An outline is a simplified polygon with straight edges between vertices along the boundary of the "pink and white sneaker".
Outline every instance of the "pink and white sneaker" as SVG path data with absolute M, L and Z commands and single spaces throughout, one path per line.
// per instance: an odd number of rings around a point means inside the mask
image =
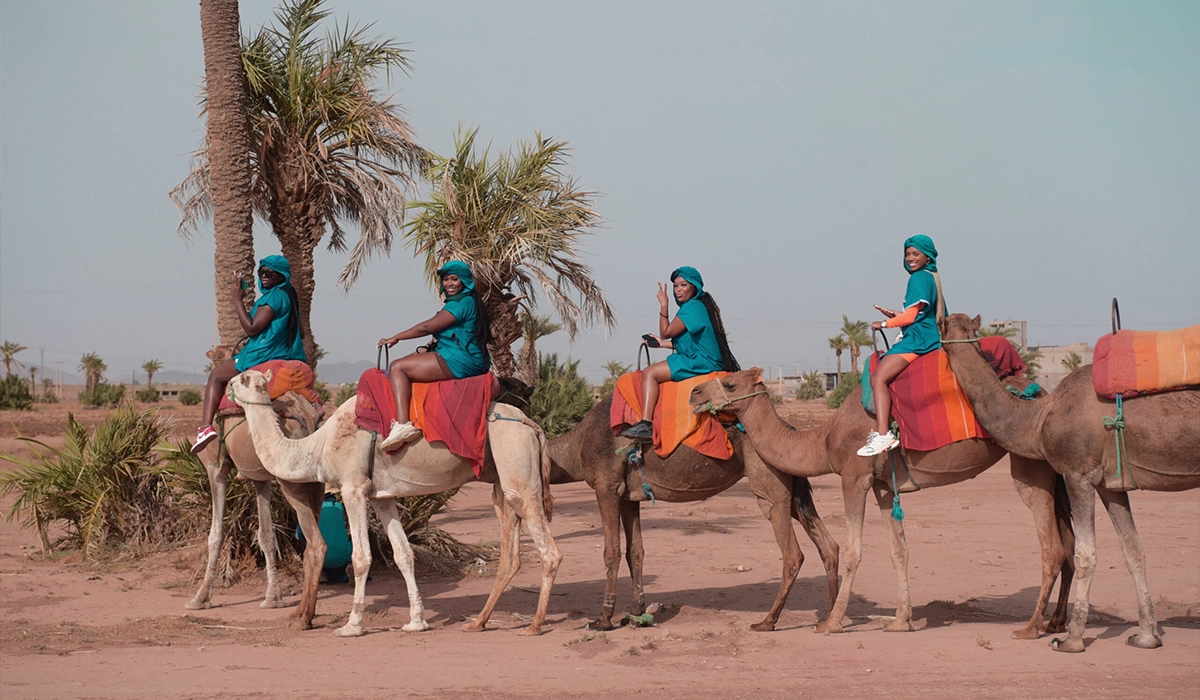
M 217 439 L 218 435 L 214 428 L 210 425 L 199 427 L 196 440 L 191 449 L 192 454 L 198 455 L 212 442 Z

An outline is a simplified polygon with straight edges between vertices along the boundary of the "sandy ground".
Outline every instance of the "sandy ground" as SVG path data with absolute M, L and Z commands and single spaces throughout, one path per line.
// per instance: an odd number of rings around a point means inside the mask
M 1038 582 L 1038 551 L 1030 517 L 1012 488 L 1005 462 L 971 482 L 903 496 L 916 632 L 884 633 L 880 626 L 894 611 L 896 584 L 878 514 L 868 512 L 865 551 L 849 613 L 853 623 L 844 635 L 815 635 L 813 626 L 829 606 L 816 550 L 798 529 L 807 559 L 776 633 L 754 633 L 748 627 L 763 617 L 777 589 L 781 561 L 768 525 L 744 482 L 706 503 L 644 505 L 647 600 L 666 605 L 653 627 L 590 633 L 585 624 L 598 613 L 603 586 L 601 527 L 593 496 L 585 484 L 556 487 L 557 511 L 551 527 L 565 556 L 553 594 L 547 634 L 533 639 L 516 635 L 534 609 L 539 578 L 535 552 L 527 538 L 522 543 L 525 565 L 501 600 L 490 631 L 471 635 L 458 628 L 481 608 L 492 583 L 486 575 L 420 581 L 432 630 L 411 635 L 398 630 L 407 620 L 407 600 L 399 574 L 376 563 L 368 590 L 367 636 L 353 640 L 333 636 L 350 608 L 352 586 L 322 584 L 315 630 L 300 632 L 287 627 L 288 609 L 261 610 L 262 576 L 215 592 L 216 609 L 196 612 L 183 610 L 195 587 L 200 546 L 136 561 L 90 567 L 38 554 L 36 534 L 0 523 L 0 698 L 208 698 L 445 697 L 466 692 L 482 698 L 609 698 L 620 695 L 654 698 L 937 697 L 1200 698 L 1200 493 L 1132 494 L 1135 513 L 1147 554 L 1149 578 L 1165 646 L 1149 652 L 1124 645 L 1137 620 L 1134 592 L 1108 519 L 1098 522 L 1099 569 L 1092 589 L 1093 610 L 1083 655 L 1056 654 L 1042 641 L 1016 641 L 1009 636 L 1031 613 Z M 499 536 L 486 485 L 465 487 L 435 523 L 468 543 L 494 543 Z M 0 413 L 0 453 L 13 450 L 12 431 L 49 436 L 60 433 L 65 408 L 30 414 Z M 814 479 L 816 505 L 839 543 L 845 534 L 837 477 Z M 816 404 L 784 404 L 796 424 L 824 416 Z M 617 599 L 620 616 L 631 598 L 624 570 Z M 193 412 L 178 408 L 181 430 L 194 430 Z M 98 412 L 81 412 L 86 423 L 99 421 Z M 289 591 L 294 602 L 298 581 L 292 576 Z

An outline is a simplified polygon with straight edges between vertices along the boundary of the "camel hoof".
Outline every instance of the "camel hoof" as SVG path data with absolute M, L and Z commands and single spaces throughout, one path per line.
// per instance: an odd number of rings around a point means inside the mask
M 765 620 L 760 622 L 752 624 L 750 627 L 752 631 L 761 632 L 771 632 L 775 630 L 775 621 Z
M 260 608 L 269 609 L 288 607 L 288 603 L 282 599 L 266 599 L 260 604 Z
M 1067 626 L 1065 622 L 1048 622 L 1042 634 L 1058 634 L 1067 633 Z
M 611 619 L 606 619 L 600 618 L 589 623 L 587 626 L 589 630 L 598 631 L 610 631 L 614 629 Z
M 834 634 L 843 633 L 844 629 L 840 623 L 835 623 L 829 620 L 827 620 L 818 624 L 815 629 L 815 632 L 825 634 Z
M 429 630 L 430 627 L 426 621 L 422 619 L 412 621 L 401 628 L 403 632 L 421 632 Z
M 348 624 L 335 630 L 335 636 L 342 637 L 356 637 L 363 636 L 364 632 L 361 626 Z
M 197 598 L 190 601 L 185 605 L 185 609 L 192 610 L 200 610 L 211 609 L 212 605 L 210 601 L 206 599 L 202 600 L 202 599 Z
M 913 627 L 909 621 L 900 621 L 894 620 L 888 623 L 883 626 L 883 630 L 887 632 L 913 632 Z
M 1129 636 L 1126 641 L 1127 645 L 1144 649 L 1154 649 L 1163 646 L 1161 639 L 1157 635 L 1151 634 L 1145 634 L 1139 633 Z
M 517 633 L 518 636 L 540 636 L 543 632 L 542 628 L 539 626 L 530 625 L 530 626 L 520 629 Z
M 462 631 L 467 632 L 479 632 L 486 631 L 486 623 L 483 624 L 473 621 L 463 625 Z
M 1085 651 L 1084 645 L 1081 639 L 1073 639 L 1067 637 L 1065 638 L 1057 638 L 1050 641 L 1050 648 L 1056 651 L 1067 653 L 1081 653 Z
M 1017 629 L 1012 632 L 1012 638 L 1020 640 L 1034 640 L 1039 639 L 1042 633 L 1037 627 L 1028 626 L 1023 628 Z
M 293 617 L 289 626 L 293 629 L 301 631 L 306 631 L 312 629 L 312 620 L 301 617 Z

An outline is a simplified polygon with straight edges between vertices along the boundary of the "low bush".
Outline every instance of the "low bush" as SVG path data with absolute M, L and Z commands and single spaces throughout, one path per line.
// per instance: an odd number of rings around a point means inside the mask
M 825 379 L 823 374 L 815 370 L 803 374 L 798 388 L 796 394 L 796 398 L 802 400 L 811 400 L 825 397 Z
M 530 417 L 542 427 L 548 437 L 555 437 L 572 429 L 593 406 L 592 391 L 586 380 L 577 373 L 579 360 L 559 364 L 556 354 L 539 354 L 538 381 L 531 398 Z
M 27 410 L 31 409 L 34 399 L 30 392 L 26 381 L 18 375 L 12 374 L 0 379 L 0 409 L 10 409 Z
M 845 399 L 855 388 L 859 387 L 862 377 L 861 372 L 855 371 L 843 374 L 838 386 L 831 392 L 826 399 L 826 405 L 830 408 L 836 409 L 842 404 Z
M 184 389 L 179 392 L 179 400 L 182 405 L 189 406 L 199 405 L 202 400 L 202 395 L 199 391 L 192 389 Z
M 334 398 L 335 405 L 340 406 L 348 400 L 356 396 L 356 383 L 347 383 L 349 384 L 344 384 Z
M 126 388 L 124 384 L 113 385 L 105 383 L 100 383 L 91 391 L 82 392 L 79 396 L 79 402 L 85 406 L 94 408 L 115 407 L 120 403 L 126 392 Z
M 332 395 L 324 382 L 320 381 L 314 381 L 314 389 L 318 395 L 322 404 L 330 403 Z
M 152 386 L 139 390 L 134 394 L 137 401 L 145 403 L 158 403 L 160 400 L 160 395 L 158 390 Z

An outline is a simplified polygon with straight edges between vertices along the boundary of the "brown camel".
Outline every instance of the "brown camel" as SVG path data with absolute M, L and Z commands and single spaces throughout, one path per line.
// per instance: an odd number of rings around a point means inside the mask
M 831 604 L 837 587 L 838 547 L 814 508 L 808 481 L 783 475 L 764 464 L 738 431 L 730 431 L 735 453 L 732 459 L 722 461 L 709 458 L 681 445 L 666 459 L 659 458 L 651 448 L 644 451 L 644 470 L 630 466 L 616 450 L 630 441 L 614 436 L 609 424 L 611 398 L 599 402 L 572 431 L 549 441 L 552 484 L 585 481 L 595 492 L 603 523 L 605 539 L 604 556 L 607 573 L 601 616 L 588 625 L 591 629 L 612 630 L 621 553 L 620 531 L 624 529 L 627 551 L 626 558 L 633 586 L 632 614 L 639 615 L 646 609 L 642 578 L 644 555 L 640 522 L 640 501 L 651 500 L 643 491 L 643 483 L 651 485 L 655 499 L 670 502 L 691 502 L 705 500 L 728 489 L 746 475 L 762 510 L 771 523 L 782 554 L 783 567 L 778 595 L 764 620 L 750 626 L 757 631 L 773 631 L 804 559 L 791 524 L 791 517 L 799 520 L 819 551 L 827 573 Z
M 225 419 L 223 439 L 208 446 L 200 455 L 207 472 L 212 496 L 212 522 L 208 539 L 208 555 L 204 578 L 196 594 L 186 605 L 186 609 L 207 609 L 212 607 L 212 592 L 223 539 L 227 488 L 231 468 L 236 466 L 240 477 L 251 480 L 255 488 L 259 522 L 258 543 L 264 556 L 267 579 L 266 594 L 260 608 L 286 607 L 278 577 L 276 540 L 270 506 L 272 483 L 276 480 L 263 466 L 256 453 L 250 433 L 243 417 L 232 416 Z M 319 573 L 325 551 L 324 542 L 317 524 L 322 503 L 323 489 L 321 484 L 303 484 L 280 481 L 281 492 L 295 510 L 306 538 L 320 542 L 313 555 L 305 558 L 305 568 L 312 567 Z M 313 405 L 292 391 L 274 401 L 272 406 L 279 418 L 280 429 L 289 437 L 298 438 L 311 434 L 316 427 L 317 413 Z M 312 620 L 304 620 L 297 608 L 296 622 L 306 629 Z
M 1114 432 L 1104 419 L 1116 417 L 1116 401 L 1098 396 L 1093 387 L 1090 364 L 1074 371 L 1047 397 L 1032 401 L 1021 401 L 1007 392 L 985 369 L 987 365 L 973 341 L 981 322 L 956 313 L 943 320 L 941 331 L 954 372 L 987 432 L 1012 454 L 1047 461 L 1065 480 L 1071 502 L 1076 541 L 1075 567 L 1078 572 L 1076 601 L 1066 638 L 1051 640 L 1052 649 L 1069 652 L 1084 652 L 1083 634 L 1089 611 L 1089 589 L 1096 567 L 1094 490 L 1106 508 L 1119 537 L 1125 563 L 1134 580 L 1138 598 L 1139 632 L 1126 639 L 1128 644 L 1144 649 L 1162 646 L 1146 580 L 1144 551 L 1134 524 L 1126 489 L 1134 487 L 1154 491 L 1178 491 L 1200 487 L 1200 389 L 1175 391 L 1124 400 L 1124 440 L 1119 463 Z
M 907 573 L 908 553 L 902 523 L 892 518 L 893 474 L 889 453 L 867 458 L 857 456 L 855 448 L 874 425 L 874 419 L 861 405 L 861 389 L 855 389 L 831 418 L 814 429 L 799 431 L 779 418 L 761 382 L 761 369 L 750 369 L 702 384 L 694 390 L 690 400 L 696 411 L 711 410 L 733 414 L 744 426 L 754 449 L 767 464 L 784 473 L 811 478 L 832 472 L 840 475 L 848 528 L 841 563 L 841 585 L 829 618 L 818 625 L 817 632 L 841 632 L 853 582 L 861 558 L 866 492 L 873 489 L 890 538 L 892 560 L 898 576 L 898 604 L 895 619 L 884 626 L 887 631 L 911 631 L 911 604 Z M 1036 638 L 1044 631 L 1061 630 L 1065 617 L 1071 571 L 1063 538 L 1070 535 L 1055 515 L 1067 511 L 1055 498 L 1055 474 L 1046 463 L 1009 455 L 1015 488 L 1033 513 L 1041 548 L 1042 580 L 1035 611 L 1028 624 L 1012 633 L 1015 638 Z M 957 483 L 977 476 L 1004 456 L 1004 450 L 988 439 L 971 439 L 926 452 L 896 449 L 896 477 L 901 485 L 911 475 L 911 483 L 901 487 L 902 492 Z M 1049 623 L 1042 621 L 1051 591 L 1060 571 L 1063 577 L 1057 608 Z M 1025 380 L 1005 379 L 1018 388 L 1024 388 Z

